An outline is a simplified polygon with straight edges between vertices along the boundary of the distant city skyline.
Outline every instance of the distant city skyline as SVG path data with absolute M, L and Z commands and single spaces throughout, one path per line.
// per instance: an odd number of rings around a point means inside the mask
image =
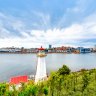
M 33 48 L 42 46 L 47 48 L 50 43 L 52 46 L 63 46 L 61 45 L 68 46 L 75 46 L 94 47 L 95 44 L 96 46 L 96 1 L 94 0 L 0 0 L 0 48 L 3 47 L 9 47 L 13 46 L 18 47 Z

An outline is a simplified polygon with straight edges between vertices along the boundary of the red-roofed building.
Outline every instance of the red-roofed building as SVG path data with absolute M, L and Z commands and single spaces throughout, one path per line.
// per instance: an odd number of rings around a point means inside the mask
M 37 49 L 40 50 L 42 51 L 43 50 L 46 50 L 41 46 L 42 47 Z
M 18 76 L 16 77 L 12 77 L 10 80 L 10 84 L 18 84 L 22 82 L 24 83 L 28 81 L 28 76 Z
M 10 79 L 10 83 L 11 85 L 15 85 L 16 90 L 17 90 L 22 86 L 21 83 L 26 83 L 28 80 L 28 76 L 24 75 L 26 76 L 21 76 L 13 77 Z M 14 90 L 12 86 L 9 86 L 9 90 Z

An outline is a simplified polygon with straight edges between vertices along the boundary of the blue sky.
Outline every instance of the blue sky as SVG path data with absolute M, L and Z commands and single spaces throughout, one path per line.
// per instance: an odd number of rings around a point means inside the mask
M 40 47 L 42 44 L 45 48 L 46 47 L 50 44 L 52 44 L 54 46 L 63 46 L 61 45 L 70 46 L 79 46 L 94 47 L 94 46 L 96 43 L 96 1 L 94 0 L 0 0 L 0 47 L 9 47 L 13 46 L 18 47 L 22 47 L 22 46 L 30 48 L 31 47 Z

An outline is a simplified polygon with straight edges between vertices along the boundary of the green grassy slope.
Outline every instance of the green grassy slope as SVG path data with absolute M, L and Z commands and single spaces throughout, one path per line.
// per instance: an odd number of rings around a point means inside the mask
M 1 83 L 0 86 L 0 96 L 96 96 L 96 69 L 92 69 L 88 70 L 83 69 L 77 72 L 70 72 L 70 69 L 65 65 L 57 71 L 56 72 L 52 72 L 49 77 L 48 80 L 42 82 L 38 82 L 38 84 L 35 84 L 34 81 L 30 81 L 27 83 L 21 83 L 22 87 L 17 90 L 16 91 L 15 86 L 7 84 L 8 83 Z M 11 91 L 9 90 L 9 86 L 12 86 L 13 87 L 13 91 Z

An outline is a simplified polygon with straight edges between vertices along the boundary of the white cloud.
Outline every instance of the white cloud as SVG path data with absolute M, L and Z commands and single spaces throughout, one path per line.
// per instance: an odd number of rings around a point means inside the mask
M 43 29 L 46 29 L 50 27 L 50 15 L 49 14 L 45 14 L 41 12 L 33 11 L 33 13 L 37 19 L 38 20 L 37 23 L 33 23 L 33 25 L 34 25 L 38 27 L 41 29 L 43 28 Z M 40 27 L 41 27 L 41 28 Z
M 42 29 L 43 30 L 31 29 L 29 30 L 25 27 L 29 26 L 24 22 L 20 21 L 16 19 L 17 20 L 13 20 L 13 17 L 12 20 L 14 22 L 9 23 L 11 24 L 9 25 L 14 27 L 14 29 L 18 30 L 18 31 L 24 38 L 18 36 L 13 38 L 13 35 L 11 35 L 11 29 L 10 31 L 5 28 L 1 23 L 0 26 L 0 37 L 4 37 L 4 39 L 2 38 L 0 38 L 0 47 L 6 47 L 10 46 L 23 47 L 21 46 L 28 47 L 39 47 L 41 45 L 47 46 L 48 44 L 59 45 L 77 45 L 82 43 L 79 43 L 83 40 L 87 40 L 89 39 L 96 38 L 96 21 L 94 17 L 96 14 L 86 17 L 83 21 L 84 22 L 79 23 L 75 23 L 65 28 L 59 29 L 60 28 L 48 29 L 46 31 Z M 85 42 L 84 43 L 82 42 L 85 46 L 88 44 L 92 44 L 92 45 L 95 43 Z M 45 21 L 43 22 L 46 22 L 46 19 L 44 19 Z M 41 15 L 40 15 L 41 17 L 43 16 Z M 48 18 L 50 17 L 45 17 Z M 17 34 L 16 32 L 15 34 Z

